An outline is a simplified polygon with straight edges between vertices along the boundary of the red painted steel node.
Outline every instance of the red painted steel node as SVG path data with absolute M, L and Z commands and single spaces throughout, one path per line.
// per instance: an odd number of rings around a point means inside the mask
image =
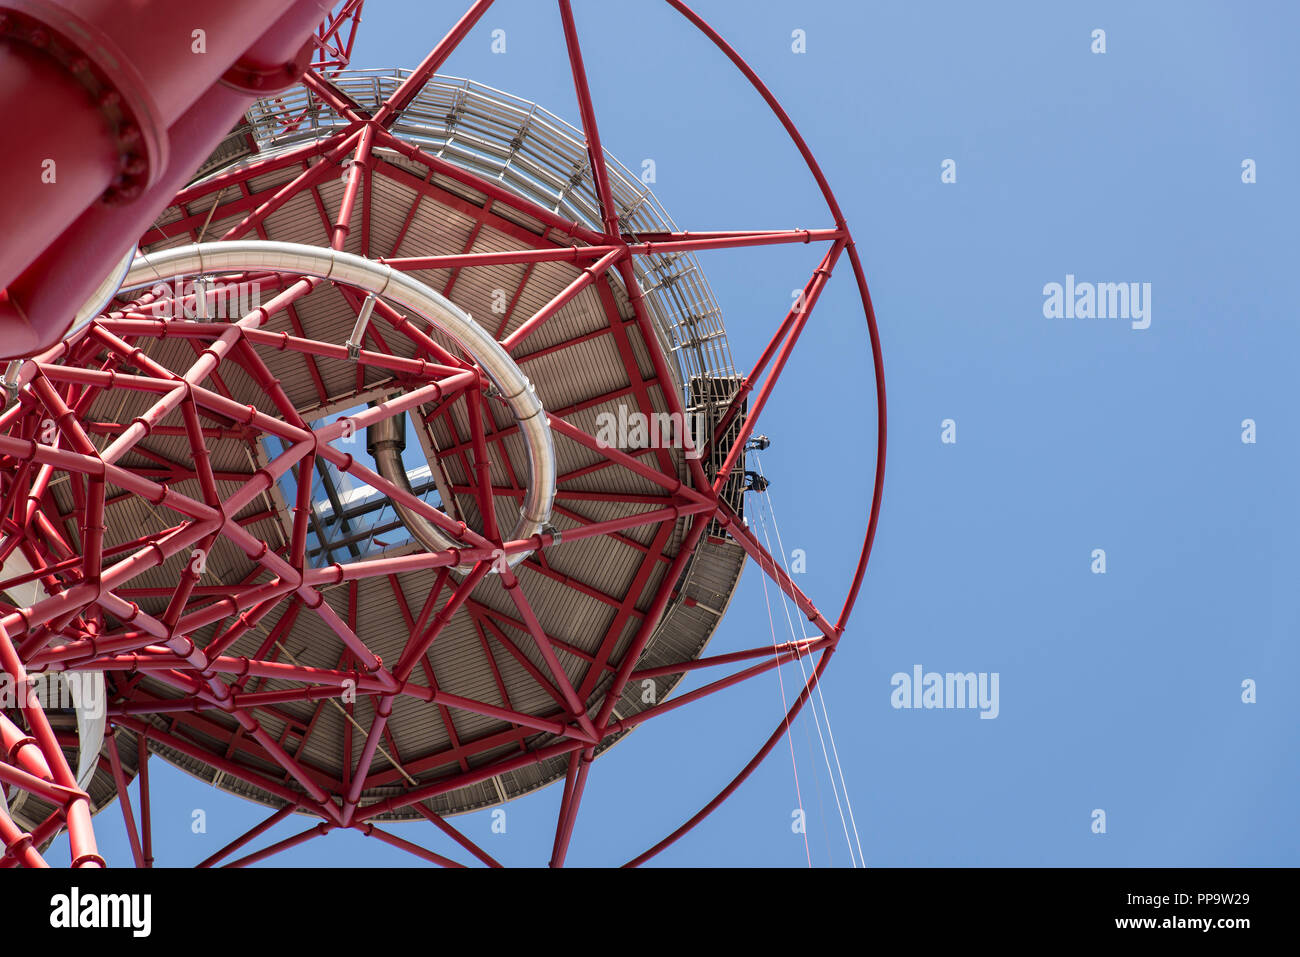
M 668 0 L 744 73 L 792 137 L 824 195 L 832 222 L 824 229 L 681 232 L 643 185 L 602 150 L 570 3 L 558 2 L 581 115 L 581 131 L 526 101 L 436 72 L 490 5 L 479 0 L 414 71 L 344 72 L 359 3 L 345 3 L 317 33 L 318 57 L 300 87 L 257 104 L 150 229 L 109 310 L 78 326 L 65 342 L 9 367 L 0 436 L 0 664 L 13 680 L 44 670 L 104 684 L 109 729 L 99 762 L 80 760 L 103 743 L 90 708 L 29 705 L 0 714 L 3 866 L 41 863 L 41 849 L 66 825 L 77 864 L 98 864 L 89 815 L 119 793 L 136 864 L 150 864 L 148 757 L 155 754 L 222 788 L 276 808 L 267 820 L 202 863 L 224 862 L 293 812 L 318 818 L 305 832 L 230 861 L 245 865 L 339 827 L 356 829 L 439 864 L 456 863 L 381 829 L 383 821 L 426 818 L 484 864 L 497 862 L 445 819 L 564 780 L 551 863 L 563 864 L 593 758 L 642 722 L 807 654 L 818 658 L 787 716 L 730 783 L 682 826 L 629 863 L 639 864 L 692 828 L 748 777 L 802 707 L 840 640 L 864 576 L 880 507 L 886 429 L 878 333 L 859 257 L 826 180 L 788 116 L 737 53 L 681 2 Z M 869 523 L 848 595 L 833 621 L 821 613 L 744 525 L 744 450 L 834 267 L 846 253 L 864 306 L 877 388 L 878 450 Z M 735 373 L 717 307 L 693 254 L 777 243 L 822 243 L 826 253 L 752 370 Z M 748 555 L 815 626 L 808 640 L 703 657 Z M 670 441 L 608 440 L 609 422 L 661 425 Z M 687 695 L 670 696 L 685 674 L 703 668 L 723 675 Z M 123 792 L 138 772 L 143 805 L 133 809 Z

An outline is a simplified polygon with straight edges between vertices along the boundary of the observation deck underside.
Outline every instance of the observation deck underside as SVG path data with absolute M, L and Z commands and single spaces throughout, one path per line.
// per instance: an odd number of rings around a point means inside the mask
M 399 693 L 360 796 L 361 807 L 446 780 L 425 806 L 443 816 L 499 803 L 564 777 L 570 758 L 563 754 L 485 776 L 478 772 L 560 740 L 554 732 L 501 717 L 503 712 L 561 723 L 571 719 L 528 627 L 532 613 L 588 713 L 594 718 L 685 537 L 689 515 L 552 545 L 515 568 L 525 607 L 501 574 L 485 574 L 446 621 L 410 676 L 413 684 L 461 699 L 460 707 Z M 428 156 L 487 179 L 574 222 L 599 227 L 599 209 L 580 134 L 534 106 L 464 81 L 433 78 L 392 129 L 421 152 L 371 148 L 342 250 L 372 259 L 394 260 L 586 245 L 424 159 Z M 671 389 L 711 427 L 737 388 L 716 306 L 691 254 L 644 257 L 636 267 L 673 381 L 658 376 L 622 282 L 612 270 L 579 292 L 509 349 L 549 413 L 594 436 L 604 414 L 667 413 L 663 389 Z M 301 87 L 256 107 L 148 236 L 143 252 L 239 236 L 329 247 L 344 219 L 347 169 L 317 176 L 313 146 L 347 122 Z M 528 463 L 518 430 L 500 399 L 472 390 L 409 410 L 408 472 L 413 494 L 482 533 L 473 419 L 484 427 L 495 526 L 508 531 L 518 517 Z M 421 553 L 383 495 L 316 456 L 312 476 L 296 466 L 239 510 L 238 524 L 273 551 L 291 552 L 298 485 L 311 485 L 306 564 L 318 567 Z M 269 341 L 237 353 L 219 364 L 206 387 L 277 419 L 322 425 L 423 385 L 418 375 Z M 274 756 L 221 710 L 169 709 L 183 690 L 145 672 L 118 672 L 109 679 L 123 709 L 151 723 L 150 748 L 188 771 L 235 793 L 279 807 L 284 796 L 249 780 L 272 780 L 299 791 Z M 383 696 L 290 698 L 298 682 L 250 674 L 231 681 L 232 691 L 271 702 L 255 711 L 259 724 L 327 793 L 345 795 Z M 492 263 L 452 269 L 393 264 L 464 309 L 494 338 L 504 341 L 584 274 L 587 260 Z M 439 610 L 464 577 L 429 567 L 321 586 L 324 602 L 387 666 L 399 661 L 413 634 L 439 622 Z M 230 615 L 190 632 L 197 646 L 309 668 L 349 670 L 360 664 L 321 609 L 293 592 L 261 612 L 252 628 Z M 648 668 L 698 657 L 726 609 L 745 555 L 729 538 L 703 535 L 637 665 Z M 554 436 L 558 483 L 551 523 L 559 532 L 650 512 L 670 501 L 664 487 L 557 431 Z M 349 341 L 365 294 L 326 281 L 269 318 L 262 330 L 337 347 Z M 202 423 L 213 476 L 223 500 L 239 492 L 283 449 L 255 427 L 210 415 Z M 117 463 L 195 499 L 204 498 L 184 423 L 176 411 Z M 185 614 L 272 577 L 227 537 L 214 540 Z M 462 356 L 451 338 L 404 321 L 401 311 L 380 303 L 360 347 L 379 356 L 435 360 L 424 333 L 451 356 Z M 105 552 L 174 526 L 175 516 L 138 495 L 110 493 L 105 512 Z M 204 336 L 139 332 L 126 340 L 147 359 L 123 363 L 184 376 L 202 353 Z M 164 619 L 192 555 L 186 550 L 134 579 L 117 593 L 157 619 Z M 100 389 L 84 416 L 88 433 L 101 445 L 159 399 L 154 392 Z M 644 186 L 611 162 L 611 183 L 627 233 L 674 229 Z M 209 280 L 219 312 L 253 288 L 264 305 L 293 279 L 222 276 Z M 371 72 L 334 79 L 362 107 L 378 108 L 404 74 Z M 626 685 L 612 713 L 622 719 L 666 698 L 681 673 L 656 677 L 653 697 L 637 681 Z M 662 475 L 691 482 L 682 448 L 623 449 Z M 79 546 L 74 489 L 67 482 L 51 488 L 65 534 Z M 78 355 L 82 367 L 103 368 L 113 355 L 107 346 Z M 333 447 L 364 460 L 365 435 Z M 283 190 L 285 201 L 250 225 L 248 217 Z M 732 482 L 726 494 L 740 512 L 741 486 Z M 376 818 L 417 816 L 408 805 Z M 109 617 L 106 632 L 130 627 Z

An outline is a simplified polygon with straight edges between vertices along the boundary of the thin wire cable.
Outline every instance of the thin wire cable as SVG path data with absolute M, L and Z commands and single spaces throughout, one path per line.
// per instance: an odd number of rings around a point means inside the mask
M 857 862 L 853 855 L 853 844 L 836 783 L 825 741 L 815 703 L 810 697 L 810 703 L 813 704 L 812 712 L 829 778 L 831 783 L 846 842 L 853 867 L 857 867 Z M 761 502 L 757 513 L 769 554 L 773 553 L 771 537 L 767 529 L 767 523 L 763 516 L 763 505 Z M 781 591 L 781 598 L 789 629 L 792 643 L 796 640 L 793 621 L 790 614 L 787 596 Z M 803 663 L 802 655 L 796 656 L 805 685 L 808 683 L 808 675 Z M 808 637 L 805 630 L 804 634 L 805 642 Z M 767 505 L 770 512 L 770 501 Z M 773 523 L 776 517 L 773 512 Z
M 822 712 L 826 718 L 827 732 L 831 742 L 831 748 L 840 780 L 843 789 L 859 857 L 862 862 L 862 866 L 866 867 L 865 856 L 862 852 L 860 838 L 840 759 L 820 681 L 814 673 L 814 685 L 821 703 Z M 782 563 L 788 575 L 789 570 L 778 522 L 773 510 L 772 516 Z M 761 477 L 765 478 L 759 456 L 755 454 L 756 467 Z M 805 639 L 809 638 L 802 615 L 800 616 L 801 630 Z
M 814 670 L 813 683 L 820 701 L 822 713 L 826 720 L 826 731 L 831 743 L 831 751 L 834 756 L 836 770 L 839 776 L 840 785 L 843 789 L 845 804 L 847 808 L 849 821 L 853 832 L 853 837 L 862 866 L 866 866 L 865 856 L 862 850 L 859 831 L 857 827 L 850 795 L 834 735 L 832 726 L 821 683 Z M 768 505 L 776 535 L 779 555 L 782 566 L 788 575 L 790 574 L 788 562 L 777 517 L 769 499 Z M 761 478 L 767 480 L 761 464 L 761 457 L 755 452 L 754 457 L 756 468 Z M 799 616 L 801 632 L 806 641 L 809 637 L 803 615 Z M 799 664 L 803 672 L 802 657 Z M 807 676 L 805 671 L 805 681 L 807 681 Z M 814 707 L 814 717 L 817 709 Z
M 814 774 L 814 782 L 817 794 L 819 818 L 827 852 L 827 859 L 829 866 L 835 867 L 834 854 L 829 836 L 828 817 L 825 808 L 823 793 L 820 783 L 820 774 Z M 801 722 L 804 732 L 805 742 L 811 766 L 816 767 L 816 754 L 807 720 Z M 835 784 L 835 779 L 827 763 L 828 778 L 834 790 Z M 852 845 L 848 847 L 851 864 L 854 864 Z M 794 632 L 792 626 L 790 632 L 792 646 L 794 643 Z M 764 524 L 764 537 L 767 538 L 766 526 Z M 762 521 L 762 514 L 760 510 L 760 521 Z M 804 678 L 806 683 L 807 674 Z M 843 816 L 841 811 L 841 821 Z
M 789 719 L 789 708 L 780 665 L 775 632 L 775 627 L 767 585 L 767 575 L 759 575 L 762 584 L 765 602 L 769 618 L 769 624 L 773 647 L 778 663 L 775 669 L 779 680 L 786 735 L 790 751 L 799 812 L 803 814 L 803 804 Z M 803 834 L 807 859 L 809 868 L 812 867 L 810 846 L 808 839 L 805 813 L 803 824 Z
M 834 867 L 835 863 L 827 823 L 828 817 L 825 810 L 823 791 L 820 784 L 820 774 L 814 774 L 814 780 L 817 796 L 819 817 L 826 847 L 829 866 Z M 815 752 L 807 721 L 802 722 L 808 754 L 811 762 L 815 766 Z M 834 786 L 834 779 L 832 775 L 831 780 L 832 786 Z M 850 847 L 850 857 L 852 860 L 852 851 Z

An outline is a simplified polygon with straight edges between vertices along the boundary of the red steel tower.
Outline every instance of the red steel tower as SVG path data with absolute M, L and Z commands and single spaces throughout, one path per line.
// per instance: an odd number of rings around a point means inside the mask
M 886 413 L 878 332 L 861 263 L 838 203 L 795 125 L 742 57 L 681 1 L 665 0 L 742 72 L 788 132 L 825 199 L 822 229 L 681 231 L 643 183 L 603 150 L 570 0 L 557 2 L 581 117 L 575 129 L 535 104 L 438 71 L 491 5 L 478 0 L 414 70 L 351 71 L 349 60 L 362 3 L 213 3 L 204 75 L 142 43 L 148 35 L 191 45 L 195 11 L 168 21 L 162 2 L 129 23 L 105 1 L 0 3 L 0 79 L 8 110 L 65 111 L 67 126 L 35 132 L 0 167 L 15 203 L 3 212 L 7 233 L 31 238 L 0 260 L 0 322 L 9 363 L 0 423 L 0 670 L 20 699 L 0 713 L 1 866 L 39 865 L 53 836 L 67 828 L 74 866 L 100 866 L 91 815 L 119 796 L 136 865 L 150 864 L 148 761 L 151 754 L 273 810 L 267 820 L 202 863 L 250 863 L 335 829 L 355 829 L 442 865 L 455 862 L 384 830 L 384 821 L 424 818 L 484 864 L 497 863 L 447 818 L 563 782 L 551 864 L 563 864 L 594 757 L 645 721 L 806 655 L 814 662 L 786 717 L 737 775 L 692 818 L 629 863 L 641 863 L 696 825 L 750 775 L 804 705 L 843 635 L 865 571 L 881 503 Z M 833 271 L 845 258 L 862 302 L 875 381 L 878 445 L 868 526 L 847 596 L 824 615 L 745 523 L 746 460 L 761 415 Z M 751 370 L 734 370 L 720 312 L 694 254 L 780 243 L 819 244 L 825 254 Z M 709 657 L 705 653 L 748 558 L 808 617 L 813 637 Z M 235 856 L 292 813 L 315 820 L 296 837 Z M 21 188 L 49 157 L 64 192 Z M 714 678 L 693 692 L 671 696 L 683 676 L 704 668 Z M 125 787 L 138 774 L 143 798 L 133 809 Z

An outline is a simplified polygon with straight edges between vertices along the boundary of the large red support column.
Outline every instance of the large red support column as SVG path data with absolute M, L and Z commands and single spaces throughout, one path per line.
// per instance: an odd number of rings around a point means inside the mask
M 87 298 L 160 213 L 256 97 L 292 84 L 307 64 L 310 46 L 303 46 L 329 9 L 329 0 L 196 0 L 182 4 L 161 0 L 124 5 L 105 0 L 78 0 L 64 7 L 46 0 L 0 3 L 0 113 L 18 135 L 0 155 L 0 180 L 7 198 L 0 210 L 0 235 L 23 238 L 0 246 L 0 326 L 3 357 L 26 355 L 52 344 L 64 333 Z M 201 29 L 203 53 L 195 52 Z

